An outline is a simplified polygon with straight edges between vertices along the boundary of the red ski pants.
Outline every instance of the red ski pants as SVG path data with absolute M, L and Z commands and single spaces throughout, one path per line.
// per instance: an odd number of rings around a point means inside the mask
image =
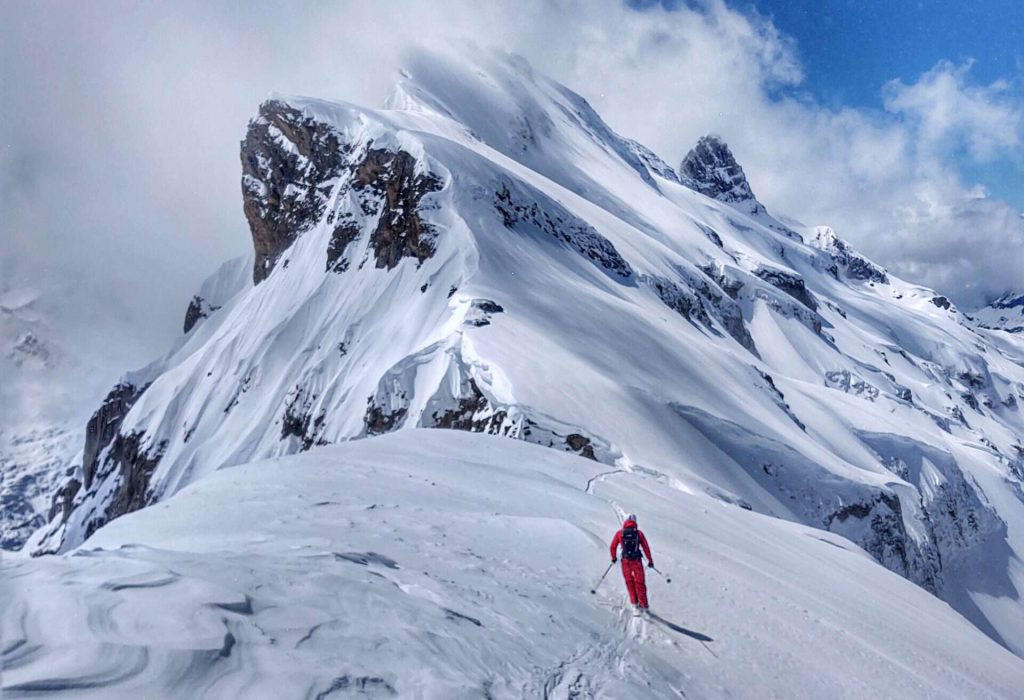
M 645 574 L 642 560 L 622 559 L 622 572 L 631 603 L 635 604 L 639 603 L 640 607 L 648 607 L 647 593 L 645 579 Z

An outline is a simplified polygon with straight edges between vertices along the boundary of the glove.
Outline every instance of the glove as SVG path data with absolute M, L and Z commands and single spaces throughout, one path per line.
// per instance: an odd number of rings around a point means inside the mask
M 648 568 L 654 568 L 654 564 L 652 560 L 649 560 L 648 563 Z
M 617 557 L 612 557 L 611 562 L 613 564 L 617 562 Z

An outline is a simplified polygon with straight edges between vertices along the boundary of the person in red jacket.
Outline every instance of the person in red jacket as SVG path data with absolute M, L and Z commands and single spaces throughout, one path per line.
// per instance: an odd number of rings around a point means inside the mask
M 622 527 L 615 535 L 611 543 L 610 550 L 612 564 L 617 561 L 618 549 L 621 544 L 622 550 L 622 570 L 630 600 L 636 610 L 644 610 L 648 608 L 645 574 L 643 567 L 641 549 L 648 561 L 648 567 L 654 568 L 653 560 L 648 543 L 643 533 L 638 529 L 635 515 L 629 514 Z

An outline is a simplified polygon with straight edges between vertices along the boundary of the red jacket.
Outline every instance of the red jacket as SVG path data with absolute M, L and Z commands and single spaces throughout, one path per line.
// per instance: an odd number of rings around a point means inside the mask
M 610 546 L 610 555 L 613 560 L 617 558 L 618 549 L 621 543 L 623 530 L 620 529 L 615 535 Z M 641 547 L 649 562 L 653 560 L 648 543 L 643 533 L 638 528 L 639 542 Z M 636 523 L 632 521 L 628 521 L 623 525 L 623 529 L 629 527 L 636 528 Z

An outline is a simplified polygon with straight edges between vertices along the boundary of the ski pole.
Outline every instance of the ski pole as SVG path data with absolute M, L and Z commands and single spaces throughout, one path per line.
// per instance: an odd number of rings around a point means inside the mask
M 591 594 L 596 594 L 596 590 L 603 581 L 607 574 L 615 563 L 613 560 L 608 566 L 608 567 L 591 589 Z
M 652 566 L 648 568 L 650 568 L 665 578 L 666 583 L 671 583 L 671 577 L 666 575 L 655 567 Z

